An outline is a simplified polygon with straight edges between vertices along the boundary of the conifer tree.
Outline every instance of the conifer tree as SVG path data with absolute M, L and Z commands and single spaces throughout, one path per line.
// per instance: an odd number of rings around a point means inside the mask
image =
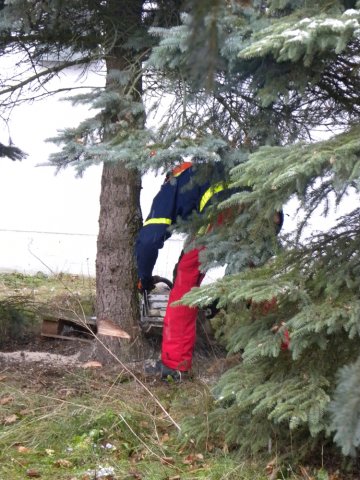
M 359 77 L 358 72 L 360 20 L 360 4 L 355 1 L 285 1 L 233 2 L 210 0 L 206 2 L 192 2 L 180 28 L 152 29 L 153 34 L 161 37 L 160 45 L 154 48 L 150 61 L 170 82 L 183 81 L 183 97 L 187 113 L 180 136 L 173 135 L 174 143 L 190 142 L 204 145 L 204 137 L 215 151 L 215 157 L 228 165 L 237 164 L 231 171 L 231 185 L 239 191 L 208 215 L 217 215 L 220 209 L 232 208 L 235 213 L 231 221 L 199 241 L 207 246 L 203 259 L 203 268 L 225 261 L 231 273 L 212 285 L 196 289 L 183 299 L 192 306 L 204 306 L 216 301 L 220 312 L 214 322 L 218 337 L 232 354 L 242 352 L 242 362 L 223 376 L 215 390 L 216 399 L 212 413 L 205 419 L 220 436 L 246 450 L 266 450 L 272 443 L 299 446 L 337 443 L 345 454 L 354 453 L 359 445 L 358 359 L 359 329 L 359 210 L 355 203 L 353 211 L 340 218 L 330 230 L 304 239 L 304 229 L 314 214 L 326 216 L 346 195 L 353 194 L 356 202 L 359 185 Z M 277 240 L 273 223 L 274 213 L 295 196 L 306 213 L 292 234 Z M 191 418 L 187 431 L 200 440 L 206 429 Z M 214 108 L 227 114 L 228 121 L 218 121 Z M 318 131 L 326 132 L 319 141 Z
M 214 284 L 194 291 L 183 300 L 192 305 L 207 305 L 216 301 L 220 311 L 214 322 L 219 340 L 225 344 L 230 354 L 242 352 L 242 361 L 223 376 L 216 388 L 214 408 L 206 420 L 217 434 L 246 450 L 265 450 L 273 443 L 325 445 L 335 439 L 344 454 L 354 453 L 359 445 L 358 423 L 359 409 L 356 394 L 359 388 L 358 370 L 359 312 L 358 298 L 359 210 L 355 204 L 352 212 L 339 219 L 332 229 L 303 240 L 302 233 L 314 212 L 320 207 L 324 216 L 329 211 L 332 198 L 336 206 L 349 192 L 357 192 L 359 183 L 359 77 L 358 73 L 360 6 L 355 0 L 320 0 L 312 3 L 302 0 L 205 0 L 201 2 L 187 1 L 180 26 L 152 19 L 151 41 L 155 45 L 145 63 L 148 83 L 157 82 L 152 92 L 152 109 L 158 108 L 162 95 L 171 94 L 173 100 L 156 132 L 144 129 L 143 104 L 110 88 L 102 95 L 95 91 L 92 98 L 105 114 L 83 123 L 76 131 L 64 131 L 65 162 L 76 162 L 80 170 L 92 162 L 106 157 L 110 162 L 121 158 L 129 166 L 166 168 L 180 156 L 189 155 L 204 162 L 221 161 L 230 173 L 230 185 L 238 190 L 229 200 L 211 208 L 204 217 L 195 216 L 191 225 L 180 226 L 194 232 L 214 219 L 221 209 L 231 208 L 234 213 L 223 226 L 195 240 L 207 247 L 203 254 L 203 268 L 227 262 L 229 274 Z M 65 25 L 64 14 L 79 21 L 61 44 L 83 53 L 87 59 L 104 58 L 97 46 L 115 45 L 100 26 L 104 4 L 87 2 L 86 11 L 96 12 L 84 29 L 79 16 L 74 16 L 75 3 L 54 18 L 47 10 L 33 8 L 19 30 L 21 34 L 34 31 L 34 23 L 52 18 L 55 25 Z M 292 197 L 297 197 L 306 213 L 293 235 L 279 239 L 275 235 L 274 214 Z M 128 85 L 129 72 L 113 74 L 107 85 Z M 142 52 L 144 36 L 128 38 L 127 46 Z M 192 419 L 187 430 L 201 439 L 204 428 Z M 52 28 L 42 31 L 56 52 L 59 46 Z M 110 135 L 105 143 L 83 142 L 94 138 L 94 131 Z M 1 29 L 7 42 L 13 34 L 9 18 Z M 113 106 L 122 113 L 120 122 L 113 121 Z M 315 132 L 320 129 L 330 134 L 318 141 Z M 29 2 L 12 1 L 10 5 L 25 8 Z M 35 42 L 33 51 L 38 53 L 43 42 Z M 89 101 L 87 97 L 78 97 L 76 101 Z M 64 1 L 52 4 L 65 8 Z M 70 57 L 67 64 L 79 61 Z M 32 2 L 41 7 L 45 2 Z
M 11 54 L 18 67 L 13 77 L 1 76 L 0 92 L 2 109 L 11 109 L 18 103 L 27 100 L 34 100 L 58 92 L 38 87 L 45 86 L 54 76 L 59 75 L 71 66 L 81 66 L 85 74 L 88 69 L 105 67 L 106 79 L 104 88 L 95 89 L 89 93 L 72 96 L 72 102 L 88 104 L 97 109 L 96 115 L 82 122 L 77 128 L 64 130 L 54 141 L 63 146 L 62 151 L 52 156 L 49 161 L 59 169 L 71 165 L 75 167 L 80 175 L 90 164 L 104 162 L 100 202 L 101 206 L 97 255 L 97 312 L 98 322 L 109 321 L 116 324 L 131 337 L 131 341 L 102 339 L 115 354 L 119 354 L 123 359 L 139 355 L 142 350 L 138 327 L 139 312 L 133 249 L 135 237 L 140 224 L 141 216 L 139 205 L 140 173 L 144 159 L 150 159 L 149 134 L 145 129 L 145 111 L 143 102 L 142 63 L 148 54 L 152 41 L 146 32 L 149 25 L 171 26 L 178 21 L 178 13 L 181 2 L 177 0 L 153 2 L 143 0 L 125 1 L 112 0 L 101 2 L 92 1 L 65 1 L 12 0 L 3 3 L 0 15 L 0 48 L 4 54 Z M 69 91 L 75 92 L 78 86 L 74 85 Z

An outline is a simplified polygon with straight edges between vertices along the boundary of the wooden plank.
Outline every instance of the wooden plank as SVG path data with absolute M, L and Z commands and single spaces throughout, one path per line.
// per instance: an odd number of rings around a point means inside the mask
M 55 334 L 53 334 L 41 333 L 41 336 L 46 337 L 54 338 L 58 339 L 74 341 L 79 341 L 88 343 L 92 343 L 94 341 L 91 339 L 87 339 L 79 337 L 72 337 Z
M 47 319 L 44 319 L 42 325 L 42 335 L 43 333 L 45 334 L 54 335 L 59 334 L 60 330 L 60 323 L 59 321 L 55 322 L 51 320 Z

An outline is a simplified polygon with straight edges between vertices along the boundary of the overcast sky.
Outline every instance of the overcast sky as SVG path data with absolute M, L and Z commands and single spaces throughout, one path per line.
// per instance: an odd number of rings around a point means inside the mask
M 55 136 L 58 130 L 65 127 L 73 127 L 89 115 L 86 107 L 74 107 L 68 102 L 59 100 L 63 95 L 30 104 L 24 104 L 13 110 L 10 122 L 0 124 L 0 142 L 8 144 L 10 132 L 12 142 L 28 153 L 28 157 L 21 162 L 13 162 L 6 158 L 0 159 L 0 198 L 2 207 L 0 211 L 0 269 L 16 269 L 22 271 L 47 270 L 31 253 L 35 253 L 47 265 L 56 272 L 63 270 L 79 273 L 94 272 L 96 248 L 96 238 L 98 227 L 101 166 L 93 166 L 86 170 L 82 178 L 76 178 L 74 169 L 70 168 L 62 171 L 56 175 L 53 167 L 37 166 L 47 162 L 49 154 L 57 149 L 56 145 L 46 142 L 47 138 Z M 142 211 L 144 216 L 148 214 L 153 196 L 157 193 L 162 181 L 162 177 L 151 174 L 144 177 L 141 198 Z M 52 86 L 72 84 L 79 81 L 79 71 L 73 70 L 66 75 L 53 82 Z M 104 79 L 96 73 L 80 80 L 82 84 L 101 85 Z M 0 66 L 7 66 L 9 59 L 0 59 Z M 50 232 L 66 235 L 49 235 Z M 82 234 L 79 236 L 72 236 L 67 234 Z

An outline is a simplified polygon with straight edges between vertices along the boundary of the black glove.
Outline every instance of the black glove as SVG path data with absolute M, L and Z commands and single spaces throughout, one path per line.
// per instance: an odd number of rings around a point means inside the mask
M 138 284 L 137 286 L 140 293 L 149 292 L 155 288 L 155 285 L 152 277 L 148 278 L 142 279 L 139 279 Z

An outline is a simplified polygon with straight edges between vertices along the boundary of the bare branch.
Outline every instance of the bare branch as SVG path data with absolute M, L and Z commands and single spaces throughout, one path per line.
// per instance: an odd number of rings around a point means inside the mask
M 40 78 L 48 76 L 49 78 L 45 81 L 48 81 L 54 76 L 58 73 L 70 67 L 78 65 L 89 64 L 96 59 L 92 57 L 83 57 L 85 58 L 65 62 L 55 66 L 47 68 L 43 71 L 39 72 L 12 86 L 4 88 L 0 91 L 0 95 L 5 95 L 9 93 L 11 94 L 16 91 L 21 90 L 27 85 L 31 85 L 35 81 L 39 80 Z

